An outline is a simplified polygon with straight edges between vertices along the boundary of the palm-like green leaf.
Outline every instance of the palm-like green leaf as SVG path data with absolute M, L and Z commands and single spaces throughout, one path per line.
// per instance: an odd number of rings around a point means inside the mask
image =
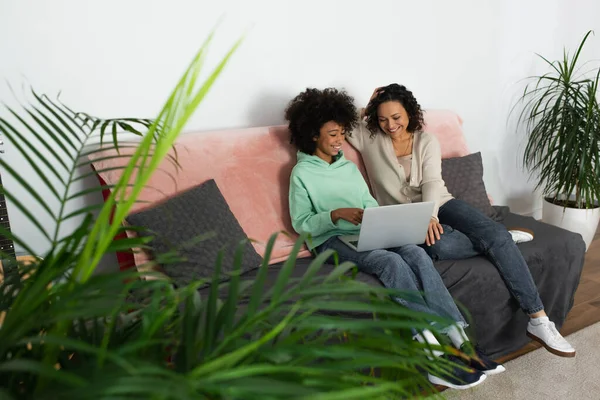
M 581 75 L 577 75 L 581 69 L 578 63 L 584 45 L 592 32 L 588 31 L 574 54 L 571 58 L 565 49 L 563 59 L 552 62 L 542 56 L 538 55 L 553 71 L 538 77 L 530 77 L 534 81 L 527 85 L 523 94 L 516 105 L 523 104 L 517 122 L 524 127 L 528 136 L 527 142 L 523 157 L 523 165 L 536 180 L 536 189 L 541 188 L 544 194 L 550 201 L 561 202 L 573 194 L 575 197 L 574 206 L 580 208 L 596 208 L 600 193 L 600 183 L 598 171 L 600 160 L 600 148 L 598 140 L 600 133 L 600 122 L 598 96 L 598 79 L 600 75 L 600 68 L 594 68 Z M 565 206 L 570 203 L 564 201 Z
M 22 110 L 8 109 L 11 120 L 0 117 L 0 129 L 38 174 L 47 195 L 43 196 L 13 168 L 0 158 L 0 166 L 33 198 L 35 211 L 21 202 L 17 192 L 2 188 L 3 192 L 52 244 L 50 251 L 34 264 L 8 268 L 0 288 L 0 393 L 12 398 L 117 399 L 268 399 L 291 398 L 320 399 L 357 399 L 417 395 L 431 388 L 421 371 L 448 373 L 450 366 L 428 359 L 425 345 L 412 340 L 412 328 L 430 328 L 431 321 L 449 322 L 401 307 L 390 298 L 412 295 L 353 281 L 354 265 L 344 263 L 325 273 L 322 265 L 333 255 L 331 251 L 316 257 L 302 278 L 290 278 L 305 237 L 299 238 L 288 260 L 279 271 L 274 287 L 268 289 L 265 283 L 270 270 L 269 261 L 276 234 L 268 242 L 264 261 L 252 280 L 240 275 L 244 242 L 239 246 L 228 282 L 223 282 L 222 253 L 217 260 L 213 277 L 176 289 L 168 280 L 147 280 L 139 272 L 92 274 L 103 254 L 134 247 L 147 248 L 153 237 L 139 237 L 113 241 L 114 235 L 124 230 L 121 224 L 162 159 L 177 164 L 177 156 L 167 152 L 240 43 L 236 43 L 203 84 L 197 81 L 212 34 L 193 60 L 156 119 L 102 119 L 74 111 L 63 104 L 33 92 L 31 105 Z M 96 172 L 89 172 L 89 157 L 99 154 L 108 146 L 135 150 L 116 185 L 76 190 L 77 181 Z M 73 209 L 68 206 L 71 200 L 108 188 L 112 192 L 106 202 Z M 43 210 L 57 225 L 50 230 L 41 225 L 34 215 Z M 71 233 L 60 235 L 60 226 L 73 218 L 83 219 Z M 0 233 L 27 249 L 27 240 L 0 227 Z M 156 256 L 157 263 L 171 262 L 179 257 L 175 252 Z M 138 143 L 119 139 L 122 132 L 140 135 Z M 97 137 L 101 140 L 98 148 L 88 146 Z M 41 142 L 43 151 L 38 150 L 34 142 Z M 141 227 L 126 228 L 139 233 Z M 135 183 L 129 183 L 135 172 Z

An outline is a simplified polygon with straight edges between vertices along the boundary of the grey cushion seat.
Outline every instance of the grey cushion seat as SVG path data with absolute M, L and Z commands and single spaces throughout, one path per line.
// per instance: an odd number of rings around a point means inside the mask
M 459 305 L 466 307 L 471 316 L 470 332 L 483 351 L 491 357 L 497 358 L 518 350 L 530 341 L 525 332 L 528 318 L 521 310 L 494 266 L 483 255 L 469 259 L 454 261 L 441 261 L 434 263 L 450 292 Z M 547 312 L 558 328 L 562 326 L 573 303 L 573 298 L 578 285 L 584 261 L 585 245 L 580 235 L 546 224 L 539 222 L 532 218 L 508 213 L 502 222 L 508 227 L 523 227 L 535 232 L 535 240 L 518 245 L 529 266 Z M 292 277 L 302 277 L 312 259 L 299 259 L 292 273 Z M 274 284 L 278 273 L 283 263 L 271 266 L 265 285 L 270 286 Z M 356 279 L 374 285 L 381 285 L 378 279 L 360 272 Z M 333 265 L 325 265 L 320 272 L 324 274 L 328 273 L 333 269 Z M 245 278 L 251 279 L 257 274 L 255 269 L 244 274 Z
M 160 255 L 207 232 L 214 232 L 216 236 L 184 248 L 181 253 L 183 257 L 179 262 L 165 265 L 164 270 L 174 281 L 176 285 L 185 285 L 195 278 L 212 277 L 215 258 L 221 248 L 226 248 L 223 269 L 224 274 L 230 271 L 238 241 L 247 237 L 231 212 L 214 181 L 210 181 L 182 193 L 150 209 L 129 216 L 128 220 L 135 225 L 144 226 L 157 235 L 151 244 Z M 520 310 L 516 301 L 511 295 L 495 267 L 483 257 L 479 256 L 467 260 L 437 262 L 435 265 L 455 300 L 466 308 L 472 317 L 472 333 L 482 350 L 492 357 L 498 357 L 516 350 L 527 343 L 526 328 L 528 317 Z M 503 223 L 508 227 L 518 226 L 530 229 L 535 233 L 535 240 L 519 246 L 531 270 L 547 312 L 560 329 L 572 304 L 583 266 L 585 245 L 581 236 L 537 221 L 532 218 L 506 213 L 506 208 L 494 208 L 497 219 L 503 218 L 498 211 L 505 211 Z M 262 260 L 250 244 L 246 242 L 241 269 L 246 279 L 253 279 Z M 312 260 L 303 259 L 296 262 L 292 277 L 302 277 Z M 270 267 L 265 286 L 270 287 L 275 283 L 281 264 Z M 359 272 L 357 279 L 373 285 L 381 285 L 377 279 Z M 333 270 L 333 265 L 326 265 L 320 272 L 326 274 Z M 200 292 L 206 294 L 206 288 Z

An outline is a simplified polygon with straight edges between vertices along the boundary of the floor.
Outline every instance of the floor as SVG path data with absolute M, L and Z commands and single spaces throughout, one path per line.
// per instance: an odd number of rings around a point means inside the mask
M 600 226 L 586 254 L 584 266 L 579 286 L 576 292 L 573 308 L 570 312 L 566 321 L 560 332 L 565 336 L 582 329 L 588 326 L 600 321 Z M 500 359 L 501 363 L 515 358 L 541 347 L 538 343 L 532 341 L 523 348 Z

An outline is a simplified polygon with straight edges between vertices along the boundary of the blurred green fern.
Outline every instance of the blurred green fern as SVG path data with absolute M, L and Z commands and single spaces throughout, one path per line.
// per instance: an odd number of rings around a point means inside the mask
M 8 108 L 9 118 L 0 118 L 0 130 L 14 145 L 38 175 L 44 189 L 35 188 L 1 158 L 0 167 L 20 185 L 19 191 L 2 187 L 2 192 L 52 244 L 51 249 L 34 263 L 5 270 L 4 280 L 0 285 L 0 395 L 7 399 L 284 399 L 354 399 L 408 397 L 418 396 L 432 390 L 422 371 L 448 372 L 449 366 L 429 360 L 422 345 L 412 339 L 412 328 L 430 328 L 432 317 L 411 311 L 390 300 L 390 294 L 403 294 L 357 282 L 349 275 L 354 267 L 345 263 L 324 274 L 323 265 L 331 253 L 318 256 L 301 279 L 288 278 L 304 239 L 300 238 L 272 289 L 265 286 L 269 256 L 276 236 L 271 237 L 263 263 L 251 281 L 240 278 L 240 256 L 230 280 L 222 284 L 219 261 L 212 280 L 195 282 L 185 287 L 175 289 L 168 280 L 143 280 L 138 272 L 93 274 L 103 254 L 147 245 L 148 237 L 113 241 L 135 200 L 239 45 L 235 44 L 203 83 L 196 83 L 212 34 L 201 48 L 156 119 L 101 119 L 80 113 L 35 92 L 29 105 L 19 109 Z M 116 147 L 134 145 L 120 139 L 121 132 L 140 135 L 135 152 L 107 201 L 67 212 L 67 201 L 105 188 L 99 186 L 72 193 L 73 184 L 84 177 L 76 171 L 89 168 L 88 156 L 96 151 L 88 146 L 94 135 Z M 35 209 L 45 211 L 57 225 L 53 231 L 42 226 L 32 209 L 18 200 L 24 192 L 35 200 Z M 32 253 L 27 239 L 0 227 L 0 234 Z M 60 236 L 60 226 L 73 218 L 84 218 L 74 231 Z M 211 282 L 209 293 L 202 297 L 197 288 Z M 32 136 L 43 145 L 44 153 L 32 145 Z M 136 183 L 128 188 L 129 177 L 136 172 Z M 61 204 L 57 212 L 50 205 L 51 201 Z

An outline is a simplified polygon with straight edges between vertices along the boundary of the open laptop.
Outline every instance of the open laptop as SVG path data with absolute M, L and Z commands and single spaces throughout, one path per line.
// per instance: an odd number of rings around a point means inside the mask
M 369 208 L 365 208 L 359 235 L 352 235 L 340 236 L 339 239 L 357 252 L 398 247 L 409 244 L 420 244 L 424 243 L 434 207 L 434 202 L 419 202 Z

